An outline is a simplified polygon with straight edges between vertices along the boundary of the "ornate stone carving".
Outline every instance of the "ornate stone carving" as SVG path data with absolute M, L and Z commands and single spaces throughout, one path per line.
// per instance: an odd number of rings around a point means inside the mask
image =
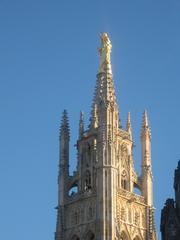
M 134 216 L 134 224 L 137 226 L 141 225 L 140 224 L 140 214 L 136 209 Z
M 124 207 L 121 207 L 121 213 L 120 217 L 121 215 L 121 220 L 126 221 L 126 211 Z

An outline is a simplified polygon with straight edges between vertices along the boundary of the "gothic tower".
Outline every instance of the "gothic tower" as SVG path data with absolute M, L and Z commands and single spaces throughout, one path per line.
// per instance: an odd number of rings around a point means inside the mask
M 134 169 L 133 150 L 133 144 L 130 112 L 128 115 L 126 129 L 121 128 L 118 108 L 113 81 L 110 56 L 112 47 L 108 34 L 104 33 L 101 35 L 100 62 L 99 71 L 98 71 L 89 127 L 85 131 L 84 126 L 83 112 L 80 114 L 79 129 L 79 137 L 77 141 L 77 169 L 71 177 L 69 174 L 69 127 L 67 113 L 68 112 L 64 111 L 61 124 L 60 133 L 60 156 L 58 185 L 59 197 L 57 209 L 57 223 L 55 236 L 55 240 L 140 240 L 155 240 L 156 238 L 153 215 L 152 177 L 151 156 L 151 135 L 146 110 L 144 113 L 141 133 L 142 155 L 142 171 L 141 176 L 138 176 Z M 134 193 L 135 188 L 139 188 L 141 196 Z
M 178 163 L 177 169 L 175 170 L 174 177 L 174 182 L 175 198 L 175 202 L 174 199 L 167 199 L 165 205 L 162 210 L 161 213 L 161 227 L 160 225 L 162 240 L 179 240 L 180 238 L 180 160 Z

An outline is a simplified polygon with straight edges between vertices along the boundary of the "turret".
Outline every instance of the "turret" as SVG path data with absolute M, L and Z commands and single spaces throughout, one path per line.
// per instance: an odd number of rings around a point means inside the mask
M 141 131 L 141 135 L 142 153 L 142 194 L 145 198 L 147 205 L 152 206 L 153 204 L 153 191 L 152 186 L 153 188 L 152 177 L 152 173 L 151 154 L 151 134 L 148 122 L 147 111 L 144 111 L 142 128 Z
M 129 134 L 130 140 L 132 140 L 132 131 L 131 120 L 131 116 L 129 111 L 128 114 L 126 126 L 126 130 Z

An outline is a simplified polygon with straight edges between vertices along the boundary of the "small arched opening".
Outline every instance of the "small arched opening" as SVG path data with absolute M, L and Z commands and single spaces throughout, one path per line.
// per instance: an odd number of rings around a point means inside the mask
M 70 187 L 68 192 L 68 196 L 72 197 L 78 193 L 78 187 L 77 183 L 75 183 L 70 186 L 72 187 Z

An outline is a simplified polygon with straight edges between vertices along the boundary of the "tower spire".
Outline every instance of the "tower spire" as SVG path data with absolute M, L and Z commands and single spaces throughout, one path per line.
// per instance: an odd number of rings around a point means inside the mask
M 102 114 L 107 115 L 102 111 L 107 111 L 108 108 L 114 111 L 115 115 L 115 120 L 114 122 L 116 126 L 119 126 L 119 118 L 118 107 L 116 99 L 114 85 L 112 75 L 111 62 L 110 58 L 112 46 L 109 38 L 107 33 L 102 33 L 100 36 L 101 42 L 101 46 L 99 50 L 100 57 L 100 61 L 99 70 L 97 76 L 94 98 L 92 107 L 91 122 L 90 126 L 93 126 L 92 122 L 94 119 L 94 114 L 98 113 L 97 114 L 96 119 L 99 125 L 100 123 L 101 125 L 101 119 L 104 119 L 104 115 L 103 117 Z

